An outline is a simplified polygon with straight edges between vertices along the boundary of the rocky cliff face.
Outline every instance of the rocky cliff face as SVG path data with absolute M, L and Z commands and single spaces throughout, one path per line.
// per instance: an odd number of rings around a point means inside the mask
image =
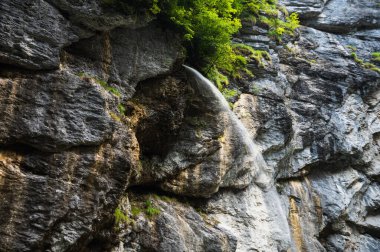
M 300 13 L 303 25 L 296 38 L 289 38 L 280 46 L 269 40 L 265 28 L 246 23 L 235 40 L 269 51 L 272 59 L 264 68 L 249 64 L 256 77 L 230 84 L 240 93 L 232 109 L 251 135 L 245 139 L 216 96 L 200 86 L 200 78 L 182 69 L 184 56 L 178 36 L 148 16 L 126 16 L 102 8 L 98 1 L 45 0 L 5 1 L 0 2 L 0 149 L 0 251 L 314 251 L 380 251 L 380 73 L 368 67 L 371 52 L 380 51 L 380 8 L 376 1 L 321 0 L 283 1 L 289 10 Z M 256 143 L 252 153 L 248 141 Z

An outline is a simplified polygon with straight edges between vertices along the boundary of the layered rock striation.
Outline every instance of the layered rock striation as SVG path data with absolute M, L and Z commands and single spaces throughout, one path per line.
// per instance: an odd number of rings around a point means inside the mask
M 234 100 L 233 111 L 239 120 L 232 116 L 219 95 L 207 89 L 200 76 L 183 68 L 184 54 L 179 36 L 149 15 L 126 15 L 103 7 L 100 1 L 45 0 L 15 1 L 0 2 L 0 158 L 0 251 L 315 251 L 380 251 L 380 72 L 364 63 L 371 63 L 371 53 L 380 51 L 380 8 L 375 1 L 312 0 L 308 1 L 281 1 L 290 11 L 299 13 L 303 24 L 295 37 L 285 38 L 282 44 L 277 44 L 270 39 L 265 28 L 246 23 L 234 40 L 269 52 L 272 59 L 260 67 L 254 61 L 248 64 L 255 76 L 229 84 L 240 94 Z

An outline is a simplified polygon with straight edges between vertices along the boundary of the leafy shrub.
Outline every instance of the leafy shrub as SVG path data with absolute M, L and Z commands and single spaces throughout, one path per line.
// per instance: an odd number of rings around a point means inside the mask
M 280 12 L 284 10 L 277 4 L 277 0 L 194 0 L 190 1 L 172 0 L 161 0 L 163 15 L 168 20 L 174 23 L 184 34 L 184 38 L 187 43 L 189 55 L 189 59 L 191 63 L 201 69 L 219 86 L 229 84 L 224 76 L 228 75 L 234 78 L 240 77 L 241 72 L 246 72 L 247 60 L 240 54 L 239 50 L 235 50 L 231 42 L 232 35 L 236 33 L 241 27 L 241 19 L 248 19 L 255 22 L 258 21 L 267 25 L 269 29 L 269 34 L 279 40 L 283 34 L 293 34 L 293 32 L 299 25 L 298 15 L 294 13 L 287 17 L 284 21 L 279 18 Z M 260 56 L 256 54 L 257 63 L 261 63 Z
M 183 36 L 188 52 L 188 59 L 192 65 L 203 71 L 218 87 L 222 91 L 227 88 L 229 82 L 228 78 L 239 78 L 243 75 L 254 76 L 246 67 L 249 58 L 254 59 L 260 67 L 264 67 L 263 58 L 270 60 L 268 52 L 256 50 L 246 45 L 244 50 L 250 54 L 246 55 L 242 46 L 231 44 L 232 37 L 241 27 L 241 19 L 250 20 L 253 22 L 259 22 L 267 26 L 269 30 L 269 35 L 280 42 L 281 38 L 284 34 L 293 35 L 294 30 L 299 26 L 299 22 L 298 15 L 294 13 L 289 16 L 285 8 L 281 8 L 275 0 L 194 0 L 190 1 L 172 0 L 161 0 L 161 18 L 172 23 L 184 34 Z M 285 21 L 279 18 L 281 14 L 286 16 Z
M 265 65 L 263 61 L 263 59 L 271 63 L 271 59 L 270 55 L 267 51 L 261 50 L 257 50 L 247 45 L 243 44 L 234 44 L 232 45 L 236 52 L 247 57 L 255 60 L 259 67 L 265 67 Z M 251 74 L 253 74 L 249 72 L 247 72 L 245 73 Z

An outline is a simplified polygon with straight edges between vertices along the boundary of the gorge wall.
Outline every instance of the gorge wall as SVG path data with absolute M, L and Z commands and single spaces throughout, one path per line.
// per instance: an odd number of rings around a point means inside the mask
M 6 0 L 0 2 L 0 238 L 0 251 L 313 251 L 380 251 L 380 72 L 365 66 L 371 59 L 371 52 L 380 52 L 380 6 L 376 0 L 282 0 L 289 11 L 300 13 L 302 26 L 294 38 L 286 38 L 280 46 L 268 38 L 266 29 L 246 22 L 234 41 L 269 51 L 272 59 L 263 62 L 264 68 L 253 62 L 249 65 L 255 77 L 231 83 L 229 87 L 238 90 L 239 96 L 232 99 L 234 112 L 248 131 L 255 144 L 254 152 L 223 110 L 217 97 L 198 85 L 200 77 L 182 68 L 185 56 L 178 36 L 148 15 L 128 16 L 103 9 L 99 1 L 83 0 Z

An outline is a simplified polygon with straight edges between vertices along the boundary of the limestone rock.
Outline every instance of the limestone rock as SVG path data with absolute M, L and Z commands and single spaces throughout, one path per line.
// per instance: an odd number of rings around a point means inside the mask
M 380 51 L 379 9 L 376 1 L 320 0 L 282 0 L 290 11 L 299 13 L 303 24 L 294 37 L 284 37 L 283 44 L 277 44 L 269 38 L 267 28 L 244 20 L 242 31 L 232 40 L 267 51 L 272 57 L 260 68 L 253 60 L 247 65 L 256 76 L 231 82 L 229 88 L 237 90 L 240 96 L 233 99 L 235 116 L 217 91 L 197 82 L 202 77 L 192 78 L 182 69 L 183 55 L 179 36 L 169 29 L 164 29 L 147 14 L 126 15 L 104 5 L 102 1 L 47 0 L 13 1 L 0 2 L 0 109 L 0 196 L 0 250 L 9 251 L 239 251 L 380 251 L 380 220 L 379 211 L 380 143 L 380 75 L 369 62 L 380 67 L 372 58 L 371 53 Z M 146 199 L 140 195 L 160 194 L 149 200 L 161 213 L 149 214 Z M 122 224 L 116 223 L 114 213 L 117 208 L 122 210 L 125 217 Z M 137 214 L 134 203 L 141 208 Z
M 42 0 L 22 1 L 23 0 L 9 1 L 7 0 L 0 3 L 0 32 L 2 35 L 0 39 L 0 63 L 7 64 L 29 69 L 55 69 L 59 67 L 60 59 L 59 54 L 61 49 L 65 46 L 78 39 L 71 28 L 69 23 L 61 14 L 61 13 L 48 3 Z
M 0 139 L 0 144 L 25 144 L 44 151 L 57 151 L 77 146 L 96 146 L 111 138 L 113 128 L 111 119 L 105 110 L 105 100 L 102 95 L 101 88 L 93 82 L 80 79 L 79 77 L 70 73 L 57 71 L 49 74 L 16 76 L 12 73 L 6 78 L 0 78 L 0 92 L 2 99 L 0 103 L 2 110 L 0 126 L 1 130 Z
M 73 62 L 68 62 L 74 68 L 82 68 L 82 71 L 90 73 L 94 71 L 94 67 L 86 68 L 84 66 L 89 63 L 88 59 L 95 63 L 95 67 L 99 69 L 101 78 L 107 81 L 115 82 L 123 86 L 129 99 L 133 95 L 134 89 L 139 82 L 151 78 L 170 73 L 175 63 L 181 59 L 183 55 L 179 41 L 179 37 L 172 32 L 167 30 L 163 30 L 156 22 L 149 25 L 138 29 L 124 28 L 117 28 L 107 32 L 84 39 L 66 49 L 68 52 L 76 56 L 85 57 L 86 61 L 83 63 L 77 59 Z
M 322 12 L 313 20 L 305 22 L 315 28 L 323 30 L 336 32 L 340 33 L 344 32 L 348 32 L 356 28 L 379 28 L 380 24 L 380 11 L 375 1 L 360 0 L 352 2 L 348 0 L 331 0 L 326 2 Z
M 288 10 L 288 11 L 293 12 L 299 13 L 302 18 L 308 18 L 313 17 L 319 15 L 322 11 L 326 2 L 328 1 L 324 0 L 308 0 L 304 1 L 290 0 L 281 0 L 280 3 L 286 6 Z
M 86 245 L 86 241 L 89 237 L 97 235 L 96 230 L 106 226 L 117 203 L 116 199 L 120 196 L 128 178 L 132 161 L 128 154 L 132 146 L 130 137 L 124 132 L 119 133 L 124 135 L 119 144 L 112 143 L 90 148 L 76 148 L 68 151 L 52 154 L 16 147 L 11 151 L 1 151 L 0 168 L 1 187 L 0 191 L 3 200 L 0 209 L 0 213 L 3 217 L 0 222 L 2 238 L 0 242 L 0 247 L 5 251 L 33 251 L 44 250 L 55 251 L 80 250 Z
M 71 22 L 85 29 L 92 31 L 109 31 L 117 27 L 134 28 L 145 26 L 154 18 L 147 15 L 126 15 L 113 9 L 108 10 L 106 5 L 103 4 L 104 1 L 98 0 L 85 0 L 81 1 L 69 0 L 46 0 L 58 9 L 67 14 Z M 74 27 L 76 32 L 81 32 L 78 27 Z M 77 34 L 86 37 L 86 33 L 82 33 Z
M 136 218 L 137 218 L 132 225 L 131 230 L 132 235 L 121 237 L 119 246 L 112 250 L 115 252 L 123 252 L 142 251 L 146 250 L 153 251 L 194 251 L 198 252 L 207 251 L 220 251 L 227 252 L 236 250 L 236 240 L 235 235 L 215 225 L 216 220 L 208 217 L 204 214 L 202 216 L 189 206 L 184 205 L 178 202 L 167 200 L 165 201 L 158 199 L 153 200 L 156 208 L 161 212 L 151 218 L 141 213 Z

